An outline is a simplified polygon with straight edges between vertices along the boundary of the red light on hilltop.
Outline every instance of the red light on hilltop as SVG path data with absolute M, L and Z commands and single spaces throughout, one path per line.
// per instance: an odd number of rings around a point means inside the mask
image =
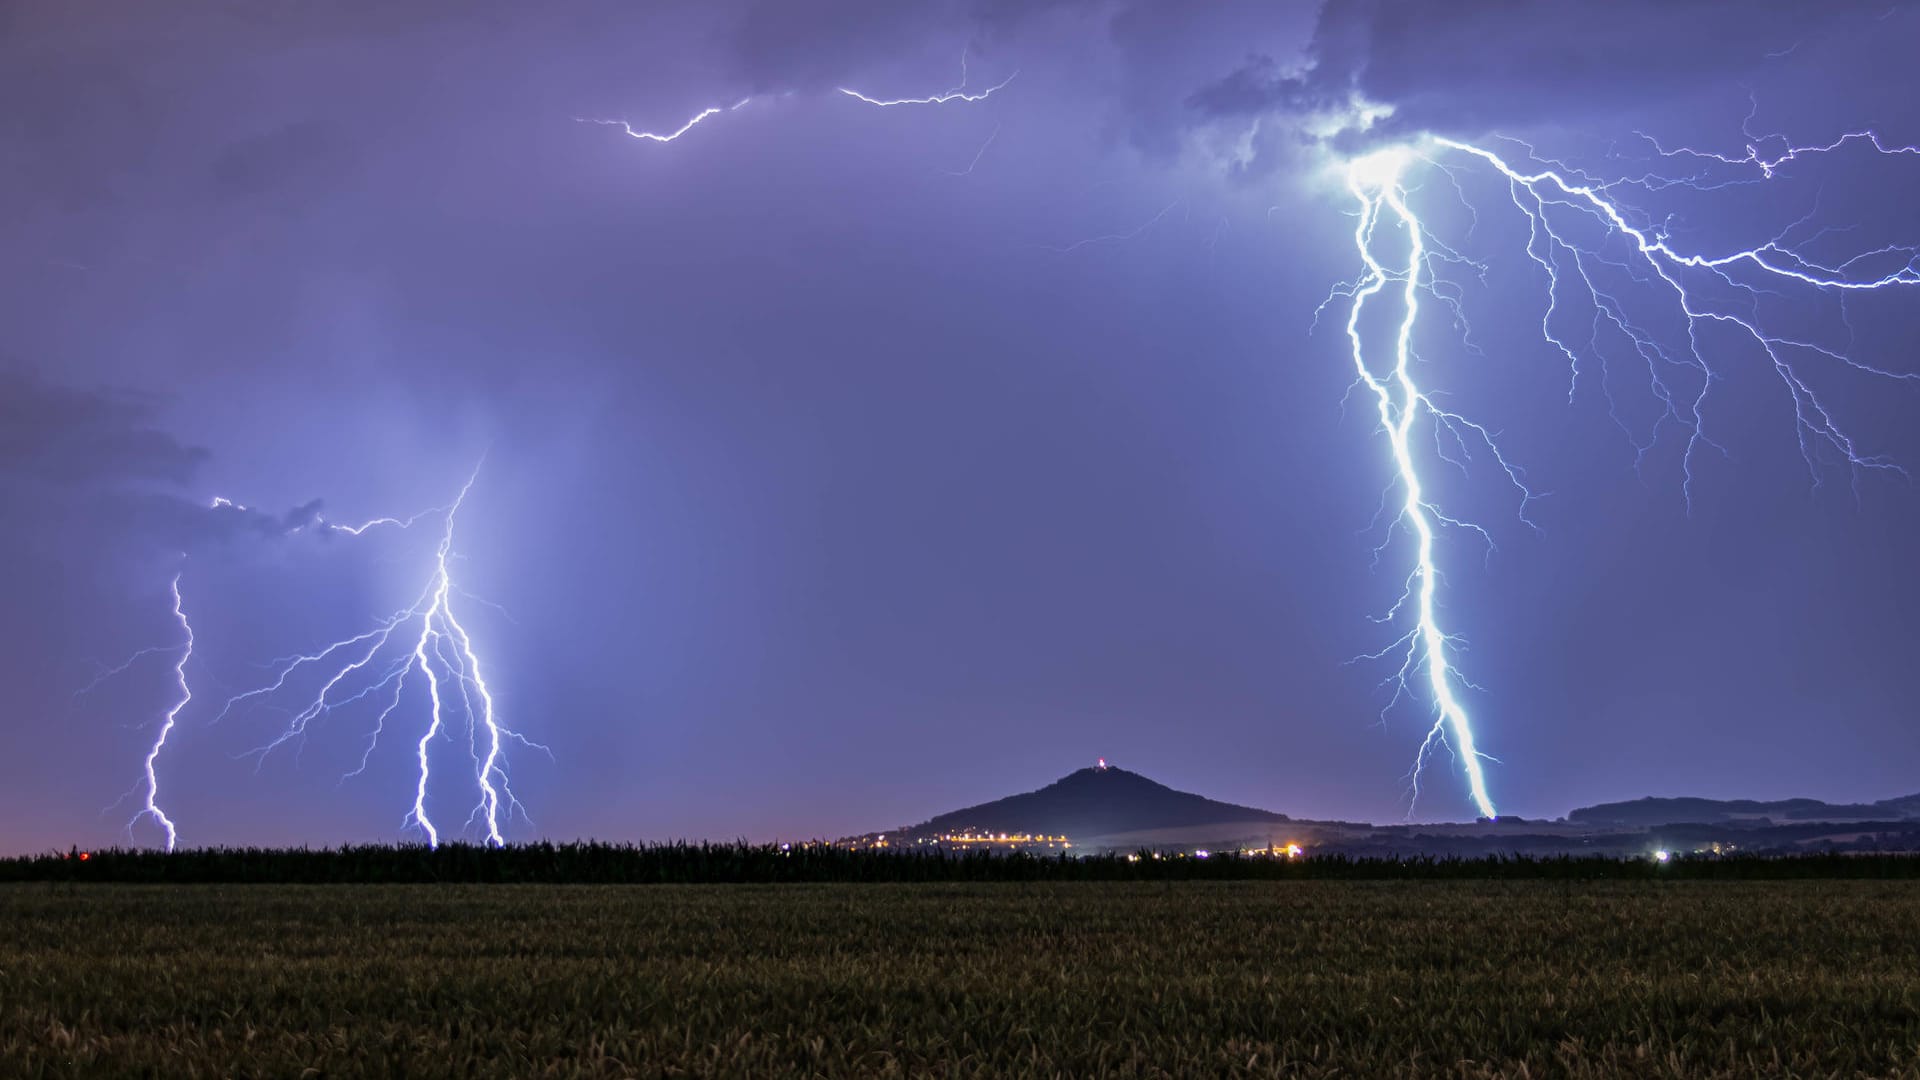
M 90 852 L 81 852 L 78 856 L 79 860 L 84 862 L 90 860 Z
M 1106 770 L 1108 767 L 1106 760 L 1102 757 L 1097 759 L 1097 768 L 1100 770 Z

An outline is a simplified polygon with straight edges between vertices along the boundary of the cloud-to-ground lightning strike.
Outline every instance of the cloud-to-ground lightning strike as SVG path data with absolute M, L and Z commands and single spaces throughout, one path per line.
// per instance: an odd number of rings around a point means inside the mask
M 137 794 L 141 806 L 127 823 L 128 833 L 144 818 L 150 818 L 164 831 L 166 851 L 174 850 L 177 839 L 176 825 L 160 806 L 157 762 L 182 712 L 193 698 L 185 668 L 193 656 L 195 641 L 193 629 L 185 611 L 180 585 L 180 574 L 176 572 L 169 585 L 172 615 L 182 634 L 180 645 L 150 647 L 134 653 L 127 661 L 104 673 L 79 692 L 86 693 L 107 679 L 124 672 L 138 659 L 157 652 L 178 650 L 172 669 L 179 697 L 162 715 L 155 729 L 154 737 L 143 759 L 143 773 L 135 788 L 122 797 L 116 805 Z
M 424 678 L 430 704 L 427 724 L 414 748 L 418 769 L 403 826 L 420 830 L 430 846 L 439 844 L 443 831 L 427 810 L 433 776 L 431 750 L 435 741 L 454 737 L 448 715 L 453 706 L 448 687 L 456 691 L 479 800 L 464 823 L 495 847 L 504 844 L 505 821 L 516 811 L 525 819 L 527 813 L 511 790 L 506 763 L 507 740 L 546 751 L 501 723 L 472 638 L 454 610 L 455 588 L 451 566 L 456 519 L 478 475 L 476 471 L 449 505 L 408 519 L 376 519 L 357 531 L 379 524 L 408 525 L 429 513 L 444 513 L 444 527 L 436 547 L 432 571 L 417 600 L 361 633 L 333 642 L 316 651 L 281 658 L 273 663 L 270 681 L 229 698 L 215 718 L 217 722 L 245 703 L 270 699 L 286 688 L 291 678 L 308 669 L 330 672 L 277 736 L 249 753 L 261 761 L 279 747 L 304 738 L 312 722 L 349 703 L 386 694 L 363 751 L 360 765 L 348 777 L 364 772 L 390 717 L 400 708 L 411 675 L 418 671 Z M 419 632 L 407 649 L 396 633 L 417 622 Z
M 1356 244 L 1367 271 L 1353 291 L 1347 327 L 1358 379 L 1373 393 L 1381 423 L 1388 434 L 1404 504 L 1399 519 L 1415 532 L 1416 559 L 1407 589 L 1389 617 L 1411 602 L 1415 626 L 1404 639 L 1407 652 L 1398 676 L 1402 687 L 1416 662 L 1422 663 L 1437 716 L 1415 764 L 1414 783 L 1431 745 L 1449 737 L 1464 765 L 1472 798 L 1481 815 L 1494 817 L 1495 809 L 1487 788 L 1469 717 L 1454 691 L 1455 674 L 1447 656 L 1448 638 L 1439 628 L 1436 612 L 1435 520 L 1445 520 L 1426 498 L 1410 444 L 1414 420 L 1433 406 L 1414 382 L 1410 371 L 1412 336 L 1419 312 L 1421 271 L 1428 256 L 1419 221 L 1410 208 L 1397 179 L 1402 157 L 1392 150 L 1349 169 L 1348 188 L 1363 207 L 1356 230 Z M 1402 284 L 1404 310 L 1396 332 L 1391 374 L 1378 376 L 1369 365 L 1360 323 L 1367 303 L 1397 278 Z M 1373 239 L 1384 211 L 1406 232 L 1407 258 L 1402 270 L 1390 270 L 1373 255 Z
M 1611 414 L 1624 430 L 1606 382 L 1602 336 L 1621 343 L 1647 367 L 1648 384 L 1662 411 L 1648 438 L 1634 443 L 1641 460 L 1670 424 L 1684 435 L 1682 492 L 1691 501 L 1694 459 L 1703 447 L 1719 448 L 1704 426 L 1707 396 L 1723 375 L 1705 334 L 1715 326 L 1765 359 L 1793 402 L 1799 448 L 1816 485 L 1821 482 L 1821 455 L 1831 453 L 1845 463 L 1856 486 L 1863 470 L 1903 471 L 1887 458 L 1861 451 L 1800 369 L 1806 363 L 1832 362 L 1872 376 L 1920 381 L 1920 373 L 1892 371 L 1856 360 L 1844 347 L 1771 329 L 1762 309 L 1767 296 L 1792 288 L 1836 296 L 1920 284 L 1920 245 L 1883 244 L 1838 262 L 1815 259 L 1794 236 L 1804 219 L 1760 244 L 1711 254 L 1682 250 L 1671 233 L 1613 195 L 1623 185 L 1654 191 L 1678 185 L 1705 192 L 1734 183 L 1765 182 L 1798 159 L 1863 146 L 1882 156 L 1920 155 L 1920 148 L 1891 145 L 1872 132 L 1851 132 L 1823 144 L 1796 146 L 1782 140 L 1751 140 L 1743 157 L 1653 144 L 1662 158 L 1688 158 L 1716 168 L 1754 170 L 1759 176 L 1733 179 L 1649 175 L 1605 182 L 1555 162 L 1518 167 L 1486 148 L 1438 136 L 1380 149 L 1345 164 L 1345 186 L 1360 208 L 1354 238 L 1363 269 L 1358 280 L 1336 287 L 1332 296 L 1350 300 L 1346 326 L 1358 383 L 1371 391 L 1389 445 L 1402 506 L 1388 533 L 1404 525 L 1416 543 L 1405 590 L 1384 621 L 1411 620 L 1410 630 L 1370 658 L 1400 657 L 1390 708 L 1424 678 L 1434 718 L 1411 770 L 1416 799 L 1420 773 L 1436 747 L 1450 747 L 1461 763 L 1473 803 L 1485 817 L 1495 813 L 1461 688 L 1469 686 L 1454 666 L 1436 606 L 1438 526 L 1464 528 L 1489 541 L 1484 528 L 1445 515 L 1426 494 L 1414 425 L 1429 422 L 1438 456 L 1454 462 L 1446 446 L 1484 445 L 1520 494 L 1522 519 L 1532 493 L 1485 428 L 1437 404 L 1414 378 L 1414 336 L 1424 296 L 1436 299 L 1464 326 L 1456 294 L 1442 291 L 1437 262 L 1481 266 L 1434 240 L 1414 206 L 1405 174 L 1418 162 L 1455 175 L 1447 156 L 1485 165 L 1501 177 L 1530 231 L 1523 251 L 1547 279 L 1541 335 L 1567 361 L 1577 390 L 1585 357 L 1598 360 Z M 1385 361 L 1372 360 L 1362 325 L 1365 311 L 1393 285 L 1401 295 L 1392 348 Z M 1625 289 L 1652 290 L 1679 319 L 1685 333 L 1662 335 L 1634 311 Z M 1586 337 L 1578 340 L 1564 328 L 1581 305 Z M 1401 260 L 1378 254 L 1389 234 Z

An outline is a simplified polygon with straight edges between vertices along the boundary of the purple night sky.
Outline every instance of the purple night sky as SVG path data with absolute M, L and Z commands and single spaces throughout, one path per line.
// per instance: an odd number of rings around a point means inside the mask
M 1409 812 L 1406 773 L 1428 724 L 1423 702 L 1380 715 L 1391 666 L 1348 661 L 1386 645 L 1405 566 L 1374 521 L 1392 467 L 1335 313 L 1314 326 L 1315 306 L 1357 272 L 1354 207 L 1333 166 L 1346 155 L 1431 132 L 1616 178 L 1700 171 L 1636 135 L 1742 157 L 1752 132 L 1820 143 L 1871 128 L 1890 146 L 1920 145 L 1920 4 L 1866 3 L 1122 2 L 270 3 L 193 1 L 161 5 L 0 4 L 0 538 L 11 580 L 0 626 L 0 852 L 125 842 L 145 749 L 177 691 L 164 650 L 76 697 L 105 666 L 178 640 L 168 587 L 176 570 L 195 635 L 188 702 L 161 758 L 164 800 L 185 844 L 404 840 L 426 692 L 416 681 L 357 777 L 379 700 L 343 705 L 264 760 L 244 755 L 285 728 L 299 696 L 218 712 L 281 657 L 353 635 L 414 600 L 433 563 L 438 524 L 347 535 L 312 525 L 410 514 L 448 502 L 484 457 L 453 543 L 458 603 L 504 720 L 553 754 L 513 746 L 514 838 L 795 838 L 884 828 L 1042 784 L 1102 757 L 1182 789 L 1302 816 L 1394 821 Z M 1620 347 L 1579 381 L 1540 331 L 1547 292 L 1521 217 L 1499 176 L 1458 158 L 1409 180 L 1435 231 L 1481 268 L 1453 264 L 1473 349 L 1436 303 L 1415 342 L 1429 385 L 1490 429 L 1542 497 L 1521 524 L 1498 484 L 1436 469 L 1449 503 L 1490 530 L 1496 552 L 1449 537 L 1442 599 L 1501 811 L 1533 817 L 1644 794 L 1875 799 L 1920 790 L 1920 725 L 1909 674 L 1920 651 L 1920 493 L 1902 476 L 1800 451 L 1791 398 L 1763 351 L 1724 335 L 1687 503 L 1681 430 L 1662 422 L 1642 364 Z M 1833 252 L 1920 245 L 1920 157 L 1853 147 L 1707 190 L 1631 183 L 1613 193 L 1690 249 L 1750 248 L 1792 226 Z M 1882 376 L 1817 356 L 1803 370 L 1860 450 L 1920 469 L 1920 287 L 1767 299 L 1777 332 L 1829 342 Z M 1416 818 L 1470 818 L 1460 771 L 1442 759 L 1427 772 Z M 836 91 L 923 98 L 956 85 L 964 53 L 970 92 L 1013 79 L 984 100 L 878 108 Z M 472 800 L 457 784 L 465 736 L 450 744 L 439 817 L 456 833 Z M 751 96 L 669 144 L 630 138 L 611 119 L 656 132 Z M 1371 130 L 1327 135 L 1360 99 L 1383 108 Z

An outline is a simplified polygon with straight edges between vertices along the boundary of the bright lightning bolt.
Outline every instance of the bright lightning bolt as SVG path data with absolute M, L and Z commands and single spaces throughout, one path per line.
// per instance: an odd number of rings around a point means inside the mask
M 487 750 L 484 759 L 477 762 L 476 781 L 482 797 L 468 821 L 482 820 L 489 843 L 499 846 L 505 842 L 499 827 L 502 793 L 512 807 L 518 808 L 501 763 L 502 737 L 519 737 L 497 723 L 491 691 L 484 680 L 470 637 L 455 615 L 451 603 L 452 579 L 448 564 L 454 529 L 454 518 L 467 493 L 465 487 L 447 514 L 446 528 L 436 554 L 436 570 L 430 589 L 433 601 L 421 617 L 421 632 L 412 654 L 412 664 L 426 673 L 433 705 L 432 720 L 416 746 L 419 771 L 415 797 L 408 819 L 424 831 L 430 845 L 438 845 L 438 832 L 427 814 L 426 803 L 430 773 L 429 744 L 443 727 L 440 681 L 433 670 L 429 652 L 438 657 L 458 682 L 464 700 L 470 685 L 481 699 L 480 721 L 486 730 Z M 468 719 L 471 745 L 474 712 L 470 699 L 464 705 Z M 450 659 L 444 651 L 449 645 L 456 651 Z
M 406 518 L 380 517 L 367 520 L 357 525 L 344 525 L 328 522 L 323 519 L 316 519 L 315 526 L 326 531 L 342 533 L 358 537 L 371 529 L 383 527 L 409 528 L 419 520 L 437 514 L 447 512 L 448 507 L 442 506 L 427 509 Z
M 455 585 L 451 566 L 456 519 L 478 475 L 477 470 L 449 505 L 405 519 L 378 519 L 357 527 L 330 527 L 357 534 L 377 524 L 409 525 L 430 513 L 444 513 L 444 525 L 427 582 L 413 604 L 377 622 L 372 629 L 328 644 L 318 650 L 275 660 L 272 678 L 262 685 L 229 698 L 216 718 L 216 722 L 247 702 L 274 698 L 298 674 L 308 669 L 330 672 L 275 738 L 250 752 L 259 761 L 288 742 L 303 740 L 313 721 L 349 703 L 386 694 L 353 777 L 364 771 L 391 716 L 399 708 L 410 677 L 417 671 L 426 679 L 429 702 L 428 722 L 415 747 L 418 772 L 403 825 L 420 829 L 430 845 L 438 845 L 442 832 L 428 812 L 429 789 L 433 781 L 431 749 L 436 739 L 451 737 L 449 687 L 457 692 L 473 764 L 478 801 L 467 821 L 495 846 L 505 844 L 503 818 L 526 811 L 513 794 L 506 769 L 505 744 L 509 740 L 546 751 L 501 723 L 472 637 L 454 610 Z M 417 622 L 418 632 L 409 649 L 396 634 Z
M 709 107 L 695 114 L 679 127 L 669 132 L 661 133 L 637 129 L 628 121 L 615 119 L 575 118 L 577 122 L 619 127 L 629 137 L 653 142 L 666 143 L 675 141 L 708 119 L 725 112 L 737 111 L 755 99 L 751 96 L 740 99 L 730 106 L 717 106 Z
M 1420 775 L 1435 748 L 1451 747 L 1462 765 L 1472 800 L 1482 816 L 1495 816 L 1470 717 L 1458 694 L 1467 685 L 1450 658 L 1455 641 L 1441 627 L 1436 600 L 1441 580 L 1436 547 L 1439 526 L 1468 529 L 1489 541 L 1484 528 L 1447 516 L 1428 498 L 1415 428 L 1424 420 L 1431 428 L 1438 457 L 1459 465 L 1445 447 L 1485 446 L 1520 495 L 1522 518 L 1533 493 L 1484 427 L 1436 404 L 1414 378 L 1414 336 L 1425 296 L 1438 299 L 1464 328 L 1457 292 L 1443 291 L 1436 261 L 1483 268 L 1433 239 L 1411 201 L 1404 174 L 1418 161 L 1441 169 L 1465 199 L 1453 169 L 1439 158 L 1450 152 L 1492 168 L 1530 230 L 1523 251 L 1547 280 L 1541 334 L 1567 361 L 1577 388 L 1584 357 L 1600 358 L 1603 333 L 1619 341 L 1647 367 L 1649 386 L 1663 411 L 1647 441 L 1634 440 L 1642 459 L 1669 423 L 1684 433 L 1682 492 L 1691 500 L 1694 458 L 1702 446 L 1719 448 L 1703 427 L 1708 394 L 1723 377 L 1706 337 L 1716 327 L 1763 355 L 1793 404 L 1799 450 L 1818 486 L 1822 448 L 1845 460 L 1856 486 L 1862 470 L 1904 471 L 1886 458 L 1861 451 L 1800 367 L 1827 361 L 1874 376 L 1911 381 L 1920 377 L 1863 363 L 1838 346 L 1769 328 L 1762 306 L 1767 297 L 1792 288 L 1835 297 L 1920 284 L 1920 245 L 1885 244 L 1837 262 L 1813 257 L 1792 237 L 1805 219 L 1758 245 L 1711 253 L 1683 250 L 1666 228 L 1639 223 L 1643 216 L 1614 197 L 1615 188 L 1632 185 L 1655 191 L 1679 185 L 1706 192 L 1735 183 L 1765 182 L 1801 158 L 1863 146 L 1882 156 L 1920 155 L 1920 147 L 1891 145 L 1872 132 L 1851 132 L 1825 143 L 1795 146 L 1782 139 L 1752 141 L 1740 156 L 1653 145 L 1664 159 L 1690 158 L 1715 167 L 1757 170 L 1757 179 L 1643 176 L 1603 183 L 1563 166 L 1518 168 L 1487 148 L 1439 137 L 1376 151 L 1345 164 L 1345 186 L 1360 208 L 1354 238 L 1363 274 L 1330 295 L 1350 300 L 1346 326 L 1358 383 L 1371 391 L 1390 448 L 1401 506 L 1390 530 L 1405 527 L 1416 541 L 1405 590 L 1384 621 L 1411 620 L 1407 633 L 1370 658 L 1400 657 L 1391 706 L 1423 681 L 1434 717 L 1411 772 L 1416 799 Z M 1371 360 L 1362 317 L 1396 285 L 1399 318 L 1386 361 Z M 1632 309 L 1626 286 L 1661 295 L 1685 332 L 1661 334 Z M 1590 310 L 1584 341 L 1563 329 L 1570 304 Z M 1379 254 L 1390 236 L 1401 259 Z
M 876 98 L 848 87 L 836 87 L 839 93 L 873 106 L 886 107 L 917 105 L 936 105 L 958 102 L 972 103 L 985 100 L 1011 83 L 1019 72 L 981 90 L 969 91 L 968 53 L 963 49 L 961 56 L 961 78 L 959 84 L 945 91 L 924 96 L 893 99 Z M 624 119 L 584 117 L 573 117 L 576 122 L 615 127 L 631 138 L 658 143 L 670 143 L 678 140 L 705 122 L 720 115 L 737 111 L 758 99 L 762 95 L 750 95 L 725 106 L 710 106 L 698 111 L 676 128 L 662 132 L 641 129 Z
M 1427 501 L 1410 444 L 1415 418 L 1436 411 L 1415 383 L 1410 370 L 1412 335 L 1418 317 L 1423 268 L 1428 256 L 1420 224 L 1407 202 L 1399 178 L 1407 157 L 1397 151 L 1386 151 L 1355 163 L 1348 171 L 1347 186 L 1362 208 L 1354 239 L 1367 272 L 1353 291 L 1347 326 L 1357 376 L 1374 395 L 1382 427 L 1387 432 L 1404 501 L 1399 519 L 1414 531 L 1417 552 L 1406 593 L 1388 616 L 1395 616 L 1411 599 L 1415 625 L 1403 639 L 1406 651 L 1397 677 L 1402 688 L 1416 664 L 1423 667 L 1437 716 L 1414 766 L 1415 784 L 1430 748 L 1449 736 L 1464 765 L 1472 798 L 1482 816 L 1495 817 L 1467 712 L 1454 693 L 1456 675 L 1448 659 L 1449 637 L 1440 629 L 1435 609 L 1438 576 L 1434 560 L 1435 522 L 1447 520 Z M 1376 374 L 1369 365 L 1360 324 L 1367 303 L 1395 280 L 1401 282 L 1404 311 L 1397 330 L 1390 374 Z M 1406 232 L 1407 256 L 1403 269 L 1390 270 L 1373 254 L 1374 238 L 1385 212 Z
M 181 712 L 191 701 L 193 696 L 185 673 L 186 666 L 193 654 L 195 639 L 191 625 L 185 613 L 180 586 L 180 575 L 176 573 L 170 584 L 173 615 L 184 636 L 173 670 L 180 697 L 163 715 L 143 762 L 143 777 L 137 789 L 141 794 L 141 807 L 127 825 L 129 832 L 143 818 L 150 817 L 165 831 L 165 849 L 172 852 L 178 839 L 175 824 L 159 805 L 159 783 L 156 764 Z M 142 650 L 141 656 L 153 650 Z
M 355 525 L 344 525 L 327 521 L 324 517 L 315 515 L 309 524 L 312 529 L 324 533 L 342 533 L 358 537 L 371 529 L 390 526 L 406 530 L 423 518 L 446 512 L 447 506 L 429 508 L 405 518 L 381 517 L 370 519 Z M 209 508 L 215 510 L 230 510 L 244 513 L 251 511 L 251 507 L 222 496 L 215 496 L 210 501 Z
M 963 49 L 961 57 L 961 78 L 959 84 L 943 92 L 925 96 L 894 99 L 878 99 L 846 87 L 837 88 L 840 93 L 870 105 L 885 107 L 912 105 L 944 104 L 955 101 L 972 102 L 983 101 L 1012 82 L 1017 75 L 1017 71 L 998 83 L 976 92 L 968 92 L 968 63 L 967 52 Z

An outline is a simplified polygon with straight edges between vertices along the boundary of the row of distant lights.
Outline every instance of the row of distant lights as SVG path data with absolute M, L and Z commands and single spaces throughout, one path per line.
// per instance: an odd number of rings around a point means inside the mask
M 1239 853 L 1244 856 L 1283 855 L 1288 859 L 1300 858 L 1304 851 L 1299 844 L 1289 843 L 1283 847 L 1244 849 Z M 1673 852 L 1666 849 L 1659 849 L 1651 853 L 1652 860 L 1659 864 L 1667 864 L 1673 859 Z M 1197 849 L 1191 854 L 1195 859 L 1208 859 L 1212 853 L 1209 849 Z M 1128 862 L 1139 862 L 1142 856 L 1138 854 L 1131 854 L 1127 856 Z M 1160 860 L 1163 856 L 1156 852 L 1151 854 L 1151 859 Z
M 1281 856 L 1290 859 L 1300 858 L 1304 853 L 1302 846 L 1296 843 L 1289 843 L 1283 846 L 1241 849 L 1239 853 L 1242 857 Z M 1213 853 L 1207 848 L 1193 850 L 1190 857 L 1198 859 L 1209 859 Z M 1148 856 L 1155 861 L 1165 858 L 1182 858 L 1187 856 L 1178 852 L 1169 857 L 1157 852 L 1152 852 Z M 1142 855 L 1137 853 L 1127 855 L 1127 862 L 1141 862 Z

